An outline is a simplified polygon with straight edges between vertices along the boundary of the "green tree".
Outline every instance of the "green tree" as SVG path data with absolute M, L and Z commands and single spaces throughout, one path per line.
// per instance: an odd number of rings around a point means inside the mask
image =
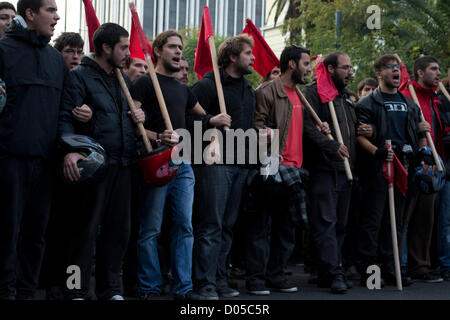
M 355 90 L 358 82 L 367 77 L 374 77 L 373 62 L 377 57 L 385 53 L 398 53 L 412 74 L 413 61 L 423 54 L 432 55 L 439 59 L 444 72 L 450 65 L 450 44 L 448 40 L 450 36 L 450 5 L 448 0 L 400 0 L 396 1 L 380 0 L 301 0 L 297 8 L 301 14 L 300 18 L 292 22 L 295 28 L 303 31 L 297 35 L 296 42 L 310 49 L 312 55 L 329 53 L 335 50 L 336 35 L 335 26 L 335 14 L 337 10 L 341 10 L 343 15 L 343 25 L 340 50 L 349 54 L 356 69 L 356 73 L 350 88 Z M 367 25 L 368 17 L 367 8 L 372 5 L 377 5 L 381 10 L 381 30 L 370 30 Z
M 280 18 L 285 20 L 283 30 L 286 34 L 289 30 L 290 34 L 289 42 L 292 43 L 295 41 L 298 35 L 301 31 L 294 22 L 300 17 L 301 13 L 298 9 L 298 5 L 300 4 L 302 0 L 275 0 L 269 12 L 270 16 L 274 11 L 274 24 L 276 25 Z M 284 9 L 288 4 L 288 9 L 284 17 L 281 16 Z

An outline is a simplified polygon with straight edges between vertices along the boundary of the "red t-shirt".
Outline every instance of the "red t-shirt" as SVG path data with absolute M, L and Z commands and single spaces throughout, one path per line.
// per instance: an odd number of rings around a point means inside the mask
M 294 166 L 298 168 L 302 167 L 303 161 L 303 145 L 302 141 L 303 119 L 302 105 L 296 89 L 284 86 L 284 87 L 289 99 L 293 105 L 293 110 L 291 122 L 286 145 L 282 155 L 283 159 L 283 164 L 288 165 Z

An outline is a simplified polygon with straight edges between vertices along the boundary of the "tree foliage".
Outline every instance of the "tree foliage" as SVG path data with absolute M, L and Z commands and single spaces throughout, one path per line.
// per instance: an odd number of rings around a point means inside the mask
M 288 29 L 297 29 L 302 31 L 296 35 L 296 42 L 311 50 L 312 55 L 329 53 L 335 50 L 336 36 L 335 15 L 337 10 L 342 10 L 342 36 L 340 40 L 340 50 L 348 53 L 352 59 L 357 71 L 353 82 L 350 87 L 355 89 L 359 81 L 367 77 L 374 77 L 373 62 L 377 57 L 385 53 L 397 53 L 405 63 L 412 75 L 413 61 L 423 54 L 432 55 L 439 59 L 443 71 L 450 67 L 450 18 L 450 2 L 446 0 L 399 0 L 395 1 L 381 0 L 297 0 L 297 8 L 300 13 L 300 18 L 293 20 L 287 20 Z M 371 14 L 367 13 L 367 8 L 372 5 L 377 5 L 381 10 L 381 30 L 370 30 L 367 25 L 367 21 Z

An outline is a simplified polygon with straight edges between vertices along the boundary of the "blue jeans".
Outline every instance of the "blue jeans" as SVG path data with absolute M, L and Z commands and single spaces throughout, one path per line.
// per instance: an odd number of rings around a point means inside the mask
M 438 212 L 438 256 L 440 263 L 440 267 L 441 271 L 450 271 L 450 181 L 446 181 L 446 184 L 442 190 L 438 194 L 437 198 L 436 207 L 439 211 Z
M 195 179 L 191 165 L 183 164 L 179 167 L 177 177 L 164 187 L 144 187 L 142 193 L 139 212 L 138 259 L 138 272 L 139 286 L 141 293 L 160 293 L 160 287 L 163 282 L 160 270 L 157 239 L 160 234 L 166 198 L 169 211 L 172 216 L 173 227 L 171 237 L 171 256 L 174 294 L 183 295 L 192 289 L 192 281 L 191 277 L 192 269 L 193 232 L 192 223 L 192 211 Z

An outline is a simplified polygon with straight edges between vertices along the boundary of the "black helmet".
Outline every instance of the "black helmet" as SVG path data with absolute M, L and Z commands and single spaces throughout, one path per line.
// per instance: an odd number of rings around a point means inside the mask
M 438 156 L 441 164 L 444 169 L 443 173 L 436 170 L 433 172 L 425 173 L 423 168 L 420 162 L 423 162 L 428 165 L 436 165 L 431 151 L 429 147 L 425 146 L 420 148 L 416 154 L 416 160 L 414 172 L 414 180 L 420 191 L 426 194 L 433 194 L 438 192 L 444 187 L 445 183 L 445 168 L 442 159 Z
M 106 153 L 102 146 L 93 139 L 87 136 L 72 134 L 66 134 L 60 138 L 60 147 L 64 154 L 73 153 L 79 153 L 89 160 L 79 161 L 77 165 L 80 173 L 80 179 L 76 182 L 77 184 L 84 183 L 95 182 L 102 178 L 106 167 Z M 66 179 L 67 182 L 70 182 Z

